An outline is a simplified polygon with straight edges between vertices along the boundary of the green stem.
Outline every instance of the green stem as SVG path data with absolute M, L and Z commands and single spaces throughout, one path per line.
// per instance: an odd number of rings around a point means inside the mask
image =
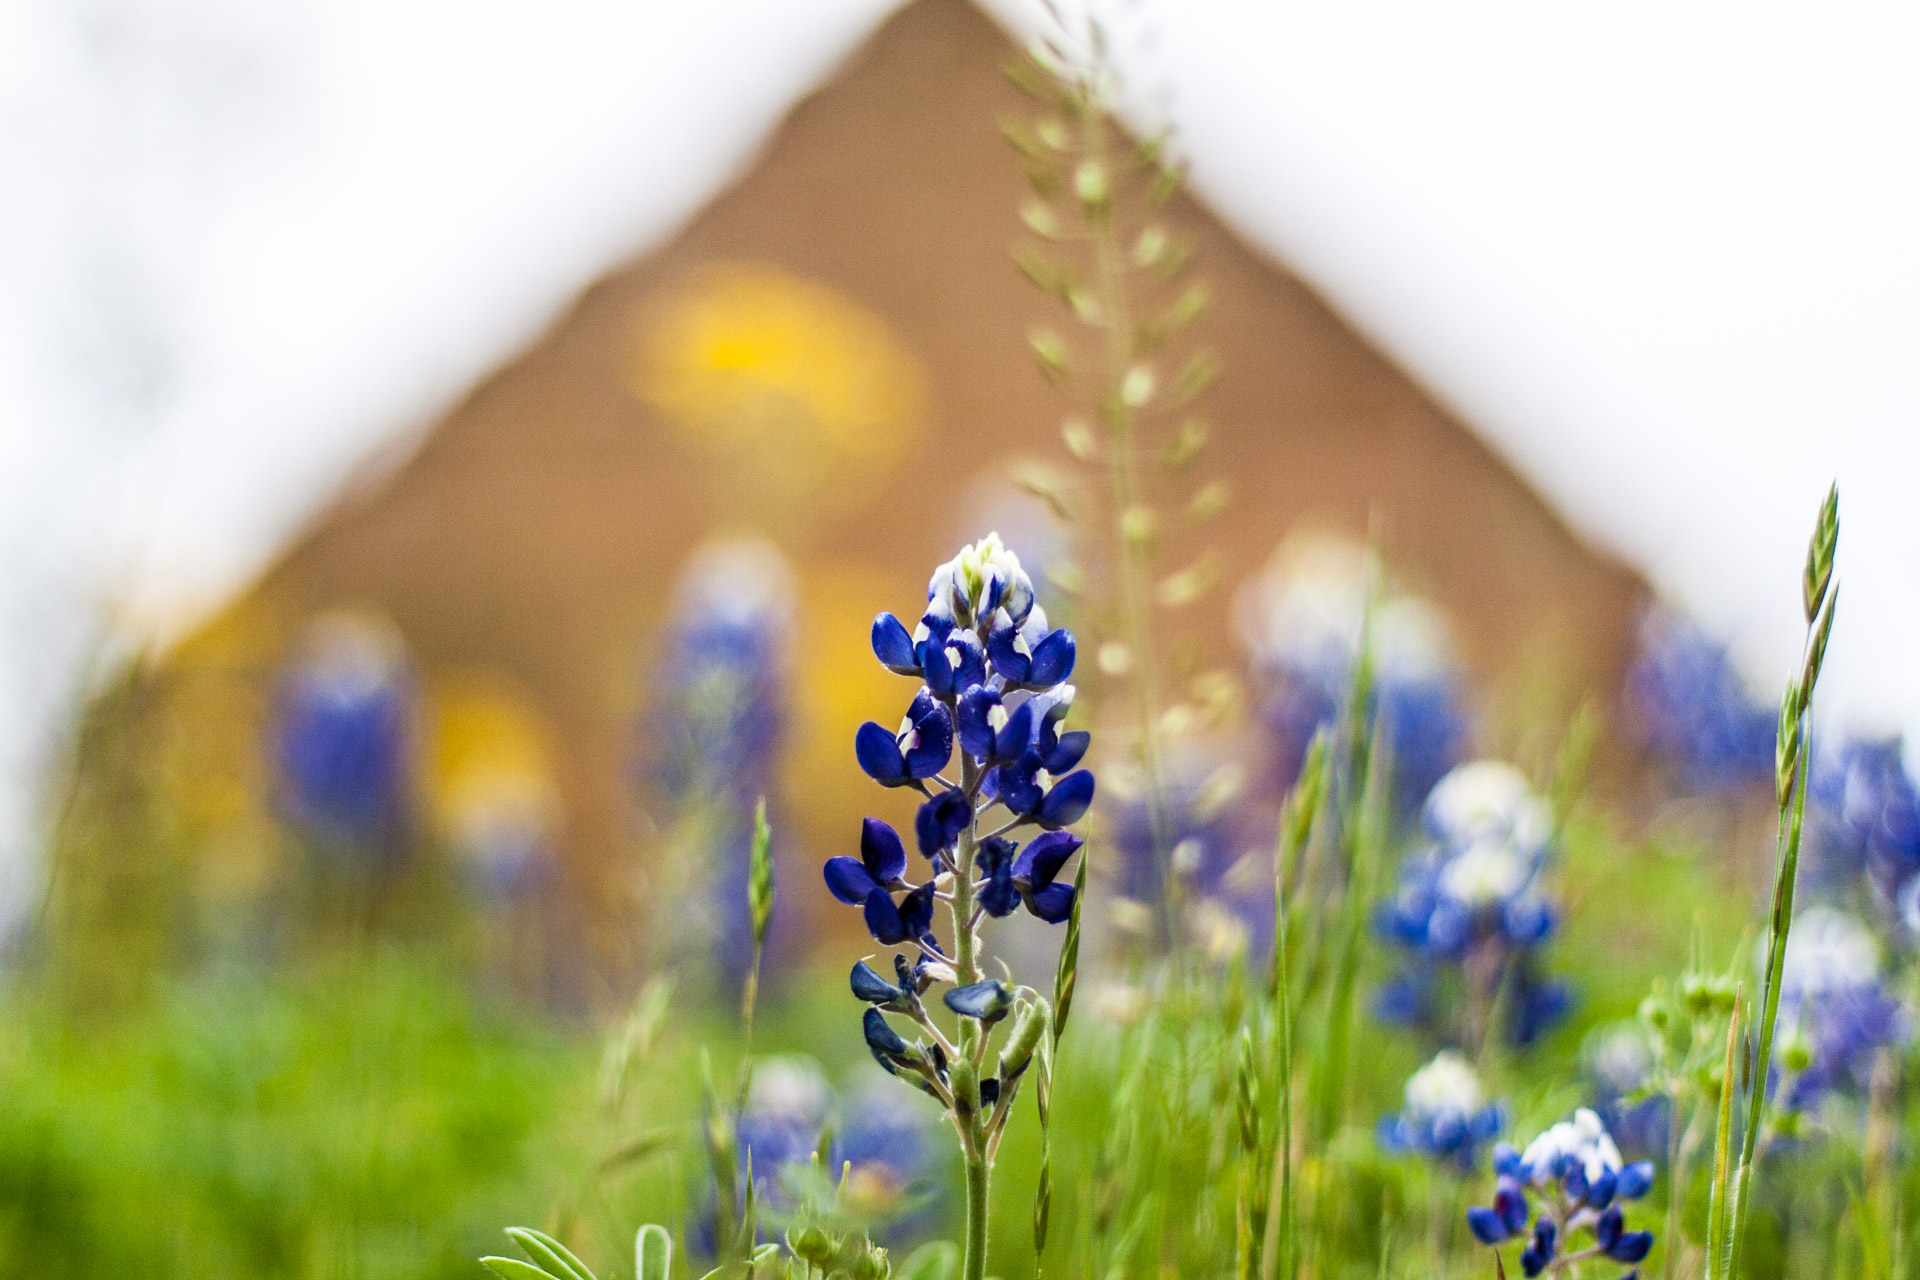
M 1726 1273 L 1729 1280 L 1738 1275 L 1743 1247 L 1750 1189 L 1755 1169 L 1757 1143 L 1762 1127 L 1787 937 L 1792 919 L 1811 753 L 1809 742 L 1802 747 L 1792 801 L 1781 810 L 1779 837 L 1781 857 L 1775 888 L 1762 1017 L 1758 1029 L 1741 1156 L 1734 1191 L 1730 1263 Z M 1810 714 L 1800 712 L 1804 744 Z
M 987 1250 L 989 1200 L 988 1196 L 990 1168 L 984 1154 L 969 1154 L 966 1163 L 966 1229 L 961 1275 L 961 1280 L 984 1280 Z

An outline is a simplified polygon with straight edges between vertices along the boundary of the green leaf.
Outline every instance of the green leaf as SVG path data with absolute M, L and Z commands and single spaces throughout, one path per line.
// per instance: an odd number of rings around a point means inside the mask
M 761 796 L 756 807 L 751 848 L 750 873 L 748 890 L 754 940 L 756 947 L 763 945 L 775 900 L 774 870 L 771 854 L 771 830 L 766 815 L 766 800 Z
M 681 1131 L 675 1128 L 660 1128 L 643 1133 L 617 1147 L 602 1160 L 599 1167 L 602 1172 L 608 1172 L 627 1164 L 643 1160 L 677 1140 L 681 1135 Z
M 959 1273 L 960 1251 L 952 1241 L 934 1241 L 918 1247 L 894 1272 L 894 1280 L 950 1280 Z
M 556 1240 L 537 1230 L 521 1227 L 511 1227 L 506 1232 L 534 1261 L 559 1280 L 596 1280 L 591 1270 Z
M 646 1224 L 637 1231 L 635 1244 L 637 1280 L 667 1280 L 671 1270 L 672 1247 L 671 1236 L 664 1227 L 656 1224 Z
M 494 1256 L 480 1258 L 481 1263 L 505 1280 L 559 1280 L 550 1273 L 528 1263 L 516 1259 Z

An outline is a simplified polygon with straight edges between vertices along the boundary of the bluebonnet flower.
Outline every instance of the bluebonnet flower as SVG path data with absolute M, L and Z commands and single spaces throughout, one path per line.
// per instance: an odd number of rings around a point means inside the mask
M 1684 617 L 1665 610 L 1652 610 L 1641 620 L 1637 652 L 1625 682 L 1629 716 L 1645 748 L 1674 767 L 1685 785 L 1698 791 L 1720 791 L 1769 780 L 1773 774 L 1777 708 L 1753 697 L 1726 648 Z
M 1772 1084 L 1785 1111 L 1808 1112 L 1834 1091 L 1863 1091 L 1870 1082 L 1873 1056 L 1880 1047 L 1905 1042 L 1910 1032 L 1910 1016 L 1883 983 L 1879 943 L 1860 920 L 1834 908 L 1820 904 L 1800 914 L 1789 933 L 1783 960 L 1775 1062 L 1781 1075 Z
M 1089 746 L 1088 734 L 1063 727 L 1073 699 L 1074 636 L 1050 626 L 1017 557 L 991 534 L 937 569 L 928 586 L 926 608 L 913 632 L 890 613 L 876 616 L 870 637 L 876 657 L 889 669 L 921 681 L 897 730 L 869 721 L 856 733 L 855 754 L 862 769 L 883 787 L 909 789 L 922 797 L 913 825 L 913 847 L 926 866 L 922 879 L 898 831 L 878 818 L 863 822 L 859 856 L 831 857 L 823 868 L 828 890 L 840 901 L 859 907 L 875 941 L 895 948 L 888 974 L 860 960 L 848 978 L 854 996 L 867 1005 L 861 1029 L 879 1066 L 914 1083 L 948 1110 L 971 1168 L 989 1170 L 1015 1093 L 1051 1017 L 1044 997 L 982 974 L 978 930 L 981 921 L 1025 911 L 1051 924 L 1072 916 L 1077 891 L 1065 873 L 1082 840 L 1065 830 L 1088 812 L 1095 789 L 1093 774 L 1078 767 Z M 959 1020 L 951 1039 L 930 1016 L 925 998 L 936 983 L 952 984 L 939 1002 Z M 954 934 L 944 949 L 932 929 L 935 902 L 947 902 Z M 969 1214 L 984 1214 L 983 1178 L 969 1178 Z M 886 1015 L 908 1017 L 925 1036 L 909 1044 Z M 997 1062 L 986 1058 L 992 1027 L 1009 1022 Z
M 937 570 L 929 586 L 927 609 L 912 635 L 891 613 L 878 615 L 871 630 L 875 655 L 891 670 L 923 679 L 896 731 L 870 721 L 856 733 L 856 758 L 865 772 L 883 786 L 913 788 L 927 797 L 915 816 L 915 846 L 937 877 L 965 874 L 978 884 L 973 899 L 986 915 L 1005 916 L 1021 905 L 1051 924 L 1066 920 L 1074 890 L 1058 876 L 1081 842 L 1061 830 L 1085 815 L 1094 794 L 1094 775 L 1076 767 L 1088 748 L 1089 734 L 1061 728 L 1073 699 L 1074 638 L 1068 630 L 1050 628 L 1017 558 L 991 535 Z M 938 945 L 931 934 L 935 879 L 910 884 L 905 846 L 893 827 L 870 817 L 863 824 L 860 859 L 834 857 L 824 867 L 828 888 L 839 900 L 861 907 L 873 937 L 886 945 L 914 944 L 939 959 Z M 1008 819 L 1001 832 L 972 841 L 981 814 L 997 803 Z M 943 779 L 957 741 L 971 786 L 956 785 Z M 1006 833 L 1028 824 L 1043 829 L 1021 849 Z M 975 846 L 972 867 L 955 865 L 962 843 Z
M 739 979 L 751 961 L 746 895 L 753 814 L 759 798 L 776 796 L 778 759 L 787 719 L 787 659 L 793 612 L 791 574 L 779 550 L 760 540 L 710 542 L 694 554 L 681 578 L 647 723 L 650 773 L 664 802 L 671 847 L 662 862 L 662 901 L 671 902 L 680 946 L 712 946 L 726 973 Z
M 278 767 L 280 800 L 291 820 L 312 839 L 363 865 L 400 856 L 411 834 L 415 795 L 417 696 L 414 676 L 399 634 L 389 624 L 353 613 L 321 614 L 310 623 L 280 682 L 272 730 L 273 753 Z
M 1273 786 L 1282 793 L 1294 784 L 1315 731 L 1334 725 L 1349 697 L 1366 611 L 1365 552 L 1345 541 L 1324 540 L 1289 549 L 1243 589 L 1238 605 L 1242 630 L 1265 688 L 1260 717 L 1273 739 Z M 1467 740 L 1467 721 L 1461 702 L 1462 675 L 1451 653 L 1444 619 L 1429 603 L 1403 594 L 1382 601 L 1373 620 L 1374 711 L 1392 745 L 1393 795 L 1407 813 L 1459 759 Z
M 1492 1207 L 1471 1207 L 1466 1214 L 1468 1226 L 1479 1241 L 1492 1246 L 1522 1235 L 1528 1240 L 1520 1255 L 1522 1271 L 1527 1278 L 1572 1267 L 1585 1260 L 1604 1258 L 1630 1265 L 1643 1261 L 1655 1240 L 1650 1230 L 1626 1231 L 1623 1203 L 1643 1197 L 1651 1187 L 1655 1171 L 1651 1162 L 1625 1163 L 1596 1112 L 1584 1108 L 1538 1135 L 1522 1154 L 1506 1143 L 1497 1144 L 1492 1158 L 1497 1181 Z M 1591 1245 L 1572 1248 L 1575 1234 L 1591 1235 Z M 1535 1216 L 1527 1198 L 1530 1191 L 1541 1199 Z
M 1472 1168 L 1479 1147 L 1495 1138 L 1505 1123 L 1504 1108 L 1498 1104 L 1485 1104 L 1479 1079 L 1464 1057 L 1452 1050 L 1443 1050 L 1410 1077 L 1405 1087 L 1403 1107 L 1398 1114 L 1382 1118 L 1379 1128 L 1379 1141 L 1388 1151 L 1416 1153 L 1464 1169 Z
M 1671 1105 L 1669 1098 L 1659 1093 L 1643 1096 L 1654 1071 L 1654 1055 L 1646 1031 L 1638 1022 L 1628 1021 L 1601 1028 L 1590 1036 L 1583 1052 L 1583 1062 L 1597 1099 L 1595 1109 L 1623 1151 L 1652 1156 L 1667 1150 Z
M 1565 988 L 1540 974 L 1536 954 L 1555 928 L 1556 912 L 1540 881 L 1553 829 L 1551 810 L 1511 765 L 1483 760 L 1455 768 L 1432 790 L 1422 810 L 1428 844 L 1403 863 L 1399 891 L 1380 911 L 1377 925 L 1384 936 L 1414 954 L 1408 970 L 1383 991 L 1376 1010 L 1393 1021 L 1425 1021 L 1437 1015 L 1434 998 L 1443 968 L 1458 971 L 1467 984 L 1471 1016 L 1477 1024 L 1506 983 L 1513 1042 L 1528 1044 L 1563 1015 L 1569 1002 Z M 1484 1027 L 1469 1028 L 1475 1039 Z

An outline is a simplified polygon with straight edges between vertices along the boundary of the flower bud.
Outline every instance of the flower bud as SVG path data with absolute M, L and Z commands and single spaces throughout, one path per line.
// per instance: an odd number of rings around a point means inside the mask
M 1051 1007 L 1046 999 L 1037 996 L 1033 1002 L 1023 1004 L 1017 1014 L 1007 1041 L 1001 1052 L 999 1060 L 999 1077 L 1010 1085 L 1026 1070 L 1051 1022 Z

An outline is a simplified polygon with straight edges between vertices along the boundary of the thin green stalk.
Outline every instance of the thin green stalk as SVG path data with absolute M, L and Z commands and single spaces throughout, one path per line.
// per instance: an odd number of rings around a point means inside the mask
M 1294 1076 L 1289 924 L 1293 903 L 1292 868 L 1311 837 L 1327 795 L 1327 738 L 1322 731 L 1310 743 L 1299 778 L 1280 823 L 1275 859 L 1276 931 L 1269 981 L 1270 997 L 1273 1001 L 1279 1122 L 1274 1161 L 1279 1182 L 1278 1236 L 1274 1246 L 1263 1254 L 1261 1272 L 1263 1280 L 1275 1280 L 1277 1255 L 1279 1280 L 1292 1280 L 1297 1273 L 1297 1209 L 1292 1156 L 1293 1136 L 1292 1094 Z
M 1737 989 L 1727 1037 L 1719 1104 L 1715 1157 L 1708 1223 L 1707 1258 L 1707 1280 L 1714 1280 L 1731 1274 L 1720 1269 L 1725 1260 L 1728 1226 L 1729 1155 L 1734 1096 L 1738 1088 L 1734 1068 L 1740 1034 L 1742 990 Z M 1678 1238 L 1670 1234 L 1667 1243 L 1670 1264 L 1680 1245 Z
M 1763 999 L 1739 1170 L 1734 1186 L 1734 1204 L 1727 1278 L 1737 1275 L 1743 1249 L 1757 1144 L 1763 1120 L 1787 938 L 1791 927 L 1811 755 L 1808 745 L 1813 697 L 1836 610 L 1838 590 L 1829 591 L 1838 543 L 1837 487 L 1829 490 L 1810 540 L 1803 580 L 1803 610 L 1808 629 L 1800 674 L 1789 682 L 1780 715 L 1776 754 L 1776 792 L 1780 814 L 1776 845 L 1780 851 L 1770 919 L 1770 938 Z

